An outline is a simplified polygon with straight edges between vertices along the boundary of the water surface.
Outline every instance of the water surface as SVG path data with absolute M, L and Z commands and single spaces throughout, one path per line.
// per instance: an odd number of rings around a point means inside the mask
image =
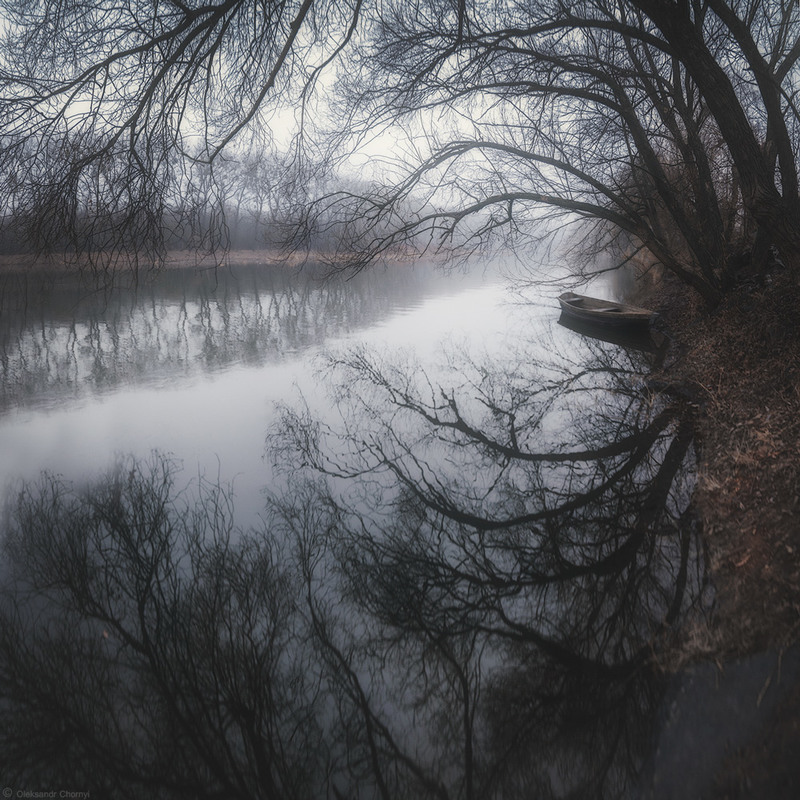
M 587 337 L 558 324 L 557 291 L 534 294 L 524 303 L 492 273 L 445 276 L 421 266 L 330 283 L 272 268 L 243 267 L 222 273 L 173 272 L 134 292 L 86 295 L 68 282 L 3 295 L 0 477 L 22 491 L 7 518 L 9 582 L 1 598 L 7 686 L 0 766 L 26 780 L 81 781 L 100 794 L 123 782 L 132 796 L 148 796 L 149 781 L 211 796 L 623 797 L 637 784 L 662 687 L 649 659 L 700 603 L 705 579 L 694 532 L 686 518 L 693 477 L 691 409 L 647 389 L 648 352 Z M 77 733 L 54 747 L 47 737 L 65 724 Z M 62 476 L 29 483 L 45 468 Z M 197 473 L 206 477 L 187 493 L 182 487 Z
M 429 266 L 418 265 L 324 281 L 313 270 L 299 273 L 284 266 L 260 265 L 213 271 L 173 270 L 136 289 L 90 292 L 78 280 L 61 277 L 37 284 L 34 278 L 6 282 L 0 326 L 0 482 L 31 476 L 46 468 L 75 478 L 107 468 L 117 452 L 145 455 L 155 448 L 182 458 L 189 472 L 198 471 L 235 481 L 243 515 L 253 513 L 259 504 L 258 491 L 264 484 L 263 441 L 275 401 L 292 397 L 294 384 L 312 381 L 313 357 L 327 346 L 356 340 L 435 353 L 446 339 L 466 335 L 487 341 L 507 327 L 499 282 L 481 271 L 445 275 Z

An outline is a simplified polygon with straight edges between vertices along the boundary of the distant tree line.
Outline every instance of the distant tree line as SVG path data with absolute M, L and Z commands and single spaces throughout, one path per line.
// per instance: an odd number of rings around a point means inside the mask
M 232 250 L 277 248 L 284 241 L 282 220 L 275 189 L 279 164 L 260 155 L 221 159 L 212 166 L 203 162 L 195 163 L 182 175 L 180 185 L 175 188 L 169 202 L 165 202 L 153 222 L 162 233 L 165 250 L 199 249 L 213 246 Z M 96 196 L 88 190 L 77 205 L 70 225 L 46 230 L 30 216 L 31 212 L 23 203 L 12 202 L 0 221 L 0 254 L 35 253 L 43 249 L 46 253 L 100 252 L 114 246 L 117 227 L 124 226 L 128 219 L 123 208 L 108 217 L 106 228 L 97 224 Z
M 202 220 L 201 231 L 221 231 L 216 218 L 225 209 L 234 222 L 230 241 L 249 241 L 253 215 L 264 213 L 256 184 L 268 175 L 249 185 L 244 161 L 237 189 L 229 184 L 225 158 L 259 150 L 291 153 L 280 181 L 280 194 L 294 202 L 296 243 L 334 224 L 342 226 L 333 260 L 358 270 L 391 251 L 442 249 L 464 252 L 542 231 L 542 213 L 557 222 L 590 222 L 595 250 L 618 240 L 623 259 L 642 251 L 715 304 L 733 282 L 742 264 L 763 273 L 772 247 L 795 275 L 800 268 L 800 194 L 798 190 L 798 75 L 800 10 L 793 0 L 547 0 L 530 4 L 504 0 L 285 0 L 106 4 L 36 0 L 28 3 L 3 2 L 3 52 L 0 76 L 0 188 L 5 217 L 22 220 L 27 239 L 45 248 L 67 240 L 75 250 L 89 240 L 96 253 L 127 249 L 158 260 L 170 242 L 163 223 L 175 211 L 179 242 L 191 241 L 180 225 Z M 194 163 L 211 164 L 212 191 L 187 192 Z M 337 186 L 336 176 L 351 173 L 358 152 L 360 187 Z M 400 146 L 382 161 L 376 140 L 386 133 Z M 210 243 L 230 244 L 214 232 Z M 248 204 L 237 198 L 247 184 Z

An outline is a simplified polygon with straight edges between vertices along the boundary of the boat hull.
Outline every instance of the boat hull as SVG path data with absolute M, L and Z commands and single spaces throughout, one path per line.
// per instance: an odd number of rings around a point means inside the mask
M 602 342 L 619 346 L 627 350 L 634 350 L 650 354 L 658 354 L 664 346 L 666 340 L 664 336 L 656 331 L 642 325 L 630 327 L 601 325 L 588 323 L 571 318 L 565 314 L 561 314 L 558 320 L 559 325 L 582 336 L 598 342 Z
M 567 292 L 558 297 L 562 312 L 565 318 L 587 324 L 622 329 L 647 329 L 657 314 L 649 310 L 626 304 L 603 300 Z

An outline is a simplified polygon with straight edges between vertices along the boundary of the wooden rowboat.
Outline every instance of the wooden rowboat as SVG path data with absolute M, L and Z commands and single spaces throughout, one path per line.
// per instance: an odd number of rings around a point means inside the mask
M 656 316 L 655 312 L 642 308 L 630 305 L 576 294 L 572 292 L 566 292 L 558 297 L 564 317 L 587 323 L 618 327 L 643 328 L 647 327 Z

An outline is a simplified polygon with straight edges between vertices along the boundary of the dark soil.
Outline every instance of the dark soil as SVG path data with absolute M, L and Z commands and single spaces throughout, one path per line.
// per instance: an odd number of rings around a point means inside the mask
M 675 342 L 657 379 L 691 391 L 700 406 L 697 425 L 698 483 L 693 503 L 702 528 L 715 600 L 710 617 L 684 631 L 662 666 L 669 671 L 711 662 L 721 672 L 744 657 L 769 652 L 779 656 L 800 642 L 800 287 L 783 271 L 777 270 L 760 283 L 744 285 L 731 292 L 721 306 L 710 313 L 681 286 L 666 280 L 649 299 L 649 305 L 659 311 L 665 329 Z M 800 683 L 783 688 L 780 703 L 745 743 L 738 745 L 714 776 L 714 790 L 702 796 L 717 798 L 800 798 Z

